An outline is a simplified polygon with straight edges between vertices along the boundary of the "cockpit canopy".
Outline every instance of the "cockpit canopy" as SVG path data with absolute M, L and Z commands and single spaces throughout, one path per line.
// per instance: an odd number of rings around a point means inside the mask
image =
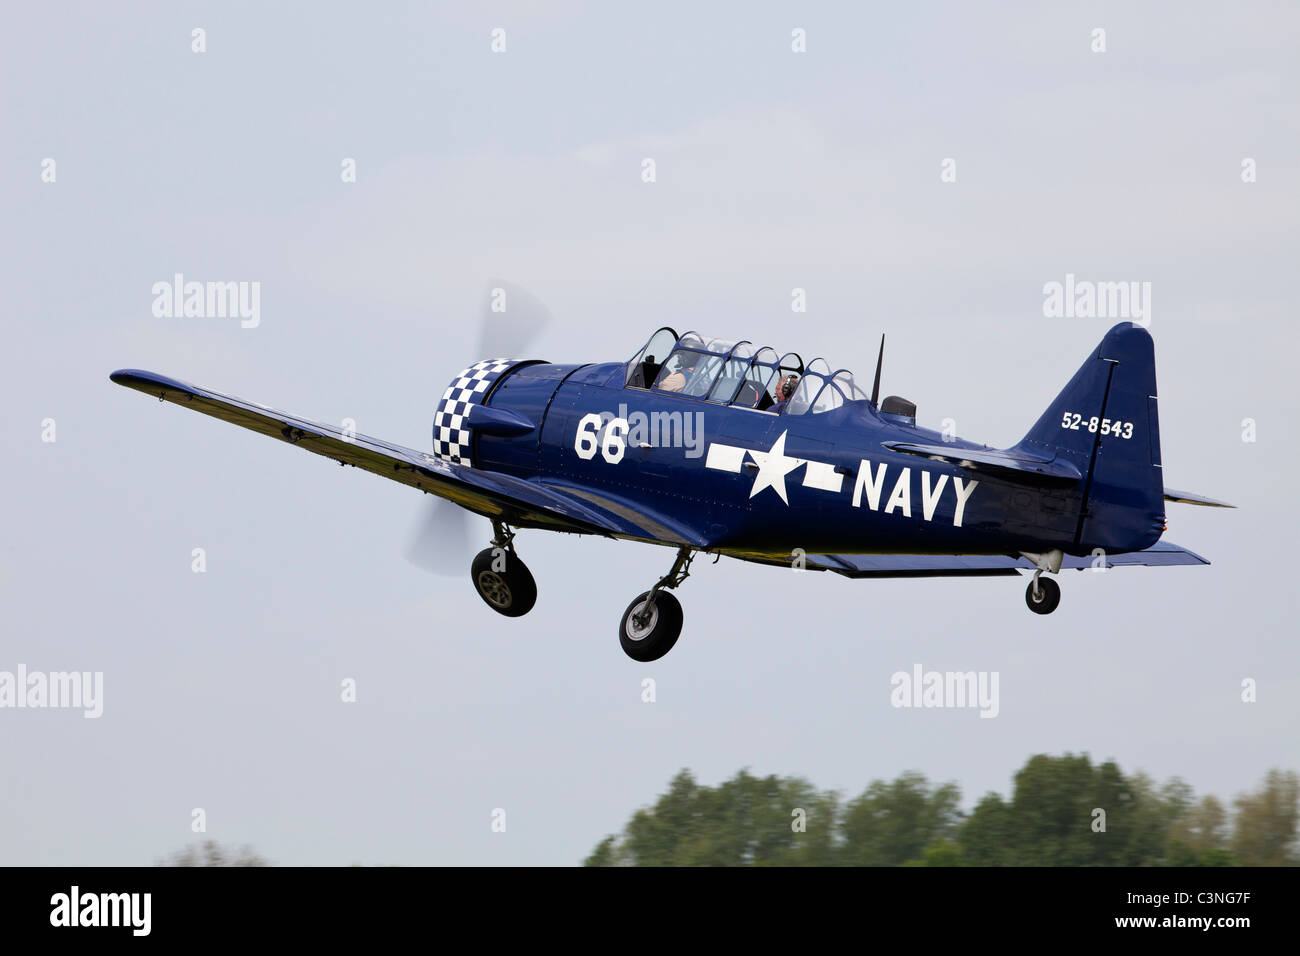
M 838 408 L 847 401 L 867 401 L 869 397 L 858 387 L 848 369 L 832 372 L 825 359 L 815 359 L 806 366 L 798 354 L 791 352 L 780 357 L 771 347 L 756 347 L 748 341 L 735 342 L 718 339 L 708 339 L 693 331 L 679 336 L 672 328 L 660 328 L 627 365 L 625 387 L 673 393 L 707 402 L 742 407 L 775 414 L 816 414 Z

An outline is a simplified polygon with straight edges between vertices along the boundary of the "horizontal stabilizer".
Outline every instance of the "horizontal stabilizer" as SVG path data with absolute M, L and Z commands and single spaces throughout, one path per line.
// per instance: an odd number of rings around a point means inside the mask
M 1023 557 L 1006 555 L 877 555 L 808 554 L 805 560 L 808 570 L 829 570 L 851 578 L 983 576 L 1017 575 L 1021 570 L 1036 570 L 1034 563 Z M 1211 562 L 1200 556 L 1171 542 L 1160 542 L 1143 551 L 1111 555 L 1085 556 L 1064 556 L 1060 568 L 1082 570 L 1105 567 L 1207 565 Z M 788 556 L 770 557 L 746 553 L 726 552 L 732 556 L 751 561 L 787 567 L 792 566 Z
M 1067 484 L 1079 481 L 1082 476 L 1080 469 L 1068 460 L 1047 457 L 1023 450 L 1009 451 L 961 448 L 950 445 L 937 445 L 892 441 L 881 443 L 892 450 L 951 462 L 975 471 L 986 471 L 1013 480 L 1037 484 Z
M 1210 507 L 1236 508 L 1236 506 L 1214 499 L 1187 492 L 1171 489 L 1167 487 L 1163 489 L 1164 500 Z

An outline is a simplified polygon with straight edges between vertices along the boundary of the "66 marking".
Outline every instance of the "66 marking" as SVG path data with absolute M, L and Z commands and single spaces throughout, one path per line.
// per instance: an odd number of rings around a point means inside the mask
M 623 459 L 626 448 L 626 439 L 629 429 L 628 421 L 621 418 L 614 418 L 607 422 L 602 415 L 593 413 L 583 416 L 580 420 L 575 437 L 574 450 L 582 460 L 590 460 L 595 457 L 598 449 L 606 462 L 616 464 Z
M 1093 416 L 1085 421 L 1080 414 L 1066 412 L 1063 417 L 1062 428 L 1072 430 L 1086 429 L 1089 433 L 1096 433 L 1099 427 L 1103 436 L 1110 435 L 1125 439 L 1131 439 L 1133 432 L 1133 423 Z

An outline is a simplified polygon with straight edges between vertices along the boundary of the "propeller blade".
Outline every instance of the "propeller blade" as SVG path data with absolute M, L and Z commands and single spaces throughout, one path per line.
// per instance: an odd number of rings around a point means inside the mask
M 489 291 L 487 304 L 481 316 L 477 351 L 473 359 L 506 358 L 522 359 L 530 357 L 525 354 L 530 345 L 553 320 L 551 313 L 539 299 L 514 284 L 499 280 L 494 280 Z
M 436 499 L 425 505 L 426 511 L 417 522 L 407 547 L 406 556 L 408 561 L 423 570 L 443 576 L 459 576 L 468 572 L 471 559 L 468 522 L 469 512 L 444 499 Z
M 465 363 L 491 358 L 526 359 L 531 344 L 553 320 L 552 314 L 540 300 L 518 286 L 503 280 L 492 280 L 489 285 L 486 304 L 480 316 L 476 354 Z M 443 576 L 459 576 L 468 572 L 474 549 L 470 542 L 470 514 L 446 499 L 434 498 L 423 505 L 424 511 L 416 521 L 406 551 L 407 560 L 421 569 Z

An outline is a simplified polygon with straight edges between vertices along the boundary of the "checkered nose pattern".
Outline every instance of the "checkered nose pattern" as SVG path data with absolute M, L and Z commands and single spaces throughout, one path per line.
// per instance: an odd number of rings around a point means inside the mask
M 433 452 L 437 458 L 454 463 L 472 466 L 471 453 L 471 437 L 468 419 L 471 408 L 481 402 L 492 385 L 503 373 L 515 364 L 511 359 L 492 359 L 479 362 L 462 371 L 446 389 L 435 413 L 433 429 Z

